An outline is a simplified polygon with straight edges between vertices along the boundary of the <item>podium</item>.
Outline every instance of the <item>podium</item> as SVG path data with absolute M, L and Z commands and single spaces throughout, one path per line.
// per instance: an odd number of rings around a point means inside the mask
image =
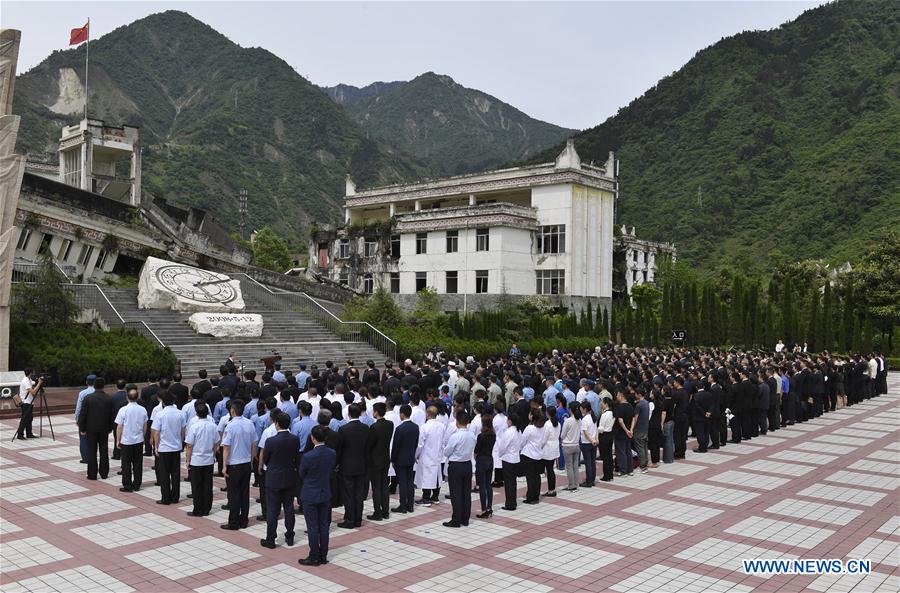
M 282 361 L 282 356 L 276 354 L 264 357 L 259 360 L 264 364 L 265 371 L 270 373 L 274 373 L 275 368 L 274 367 L 275 362 Z

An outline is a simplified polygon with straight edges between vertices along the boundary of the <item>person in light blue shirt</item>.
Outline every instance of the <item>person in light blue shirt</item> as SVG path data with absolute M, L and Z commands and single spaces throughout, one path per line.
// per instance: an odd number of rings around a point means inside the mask
M 180 477 L 181 452 L 185 434 L 185 421 L 183 413 L 174 405 L 174 395 L 165 389 L 161 389 L 158 395 L 161 402 L 162 408 L 151 425 L 151 437 L 157 457 L 157 478 L 161 491 L 161 499 L 156 503 L 164 505 L 174 504 L 179 501 L 181 476 Z
M 449 438 L 443 450 L 444 455 L 448 460 L 448 475 L 447 479 L 450 490 L 452 513 L 451 520 L 442 524 L 446 527 L 468 526 L 471 512 L 472 462 L 477 438 L 468 428 L 469 418 L 465 411 L 461 410 L 456 415 L 456 425 L 457 429 Z
M 230 531 L 248 527 L 249 515 L 249 499 L 251 476 L 251 459 L 256 455 L 256 431 L 253 423 L 243 417 L 244 402 L 236 399 L 231 406 L 231 419 L 225 428 L 222 439 L 223 457 L 228 498 L 229 521 L 221 527 Z
M 83 390 L 79 392 L 77 399 L 75 413 L 75 419 L 77 423 L 80 416 L 81 408 L 85 397 L 95 391 L 93 384 L 96 378 L 96 374 L 89 374 L 86 378 L 87 387 Z M 86 435 L 79 434 L 79 446 L 82 464 L 87 464 L 87 442 Z
M 599 418 L 600 414 L 600 397 L 598 393 L 593 390 L 593 386 L 589 382 L 586 386 L 585 396 L 584 394 L 585 401 L 589 402 L 589 403 L 594 414 Z
M 571 391 L 570 387 L 572 382 L 568 380 L 564 385 L 562 392 L 568 404 L 569 403 L 576 401 L 576 397 L 575 393 Z
M 307 401 L 300 401 L 298 406 L 299 410 L 299 417 L 293 421 L 291 425 L 290 431 L 293 435 L 297 436 L 300 442 L 300 451 L 302 452 L 306 446 L 312 429 L 316 424 L 315 420 L 311 417 L 312 411 L 312 405 Z
M 304 363 L 300 363 L 299 367 L 300 371 L 297 376 L 297 387 L 302 391 L 306 391 L 307 383 L 311 375 L 306 370 L 306 366 Z
M 285 383 L 287 382 L 286 378 L 284 374 L 281 370 L 281 363 L 277 361 L 274 365 L 274 371 L 272 375 L 272 379 L 274 383 L 279 384 Z
M 245 404 L 244 417 L 253 421 L 254 417 L 259 413 L 257 408 L 259 400 L 257 396 L 259 391 L 253 392 L 253 396 L 249 402 Z
M 543 399 L 545 407 L 551 407 L 555 406 L 556 396 L 559 392 L 554 385 L 552 378 L 545 379 L 545 384 L 546 388 L 543 394 Z
M 218 426 L 223 417 L 228 417 L 228 408 L 231 397 L 230 390 L 222 387 L 223 399 L 216 403 L 213 413 L 213 420 Z
M 193 502 L 193 510 L 188 512 L 187 516 L 207 516 L 211 511 L 213 495 L 213 470 L 220 439 L 216 426 L 209 417 L 209 408 L 203 401 L 188 403 L 185 407 L 194 407 L 196 421 L 189 426 L 185 437 L 186 449 L 186 460 L 189 470 Z
M 278 408 L 285 412 L 290 417 L 292 422 L 298 415 L 298 411 L 296 406 L 292 400 L 288 390 L 283 390 L 279 395 L 280 400 L 278 404 Z

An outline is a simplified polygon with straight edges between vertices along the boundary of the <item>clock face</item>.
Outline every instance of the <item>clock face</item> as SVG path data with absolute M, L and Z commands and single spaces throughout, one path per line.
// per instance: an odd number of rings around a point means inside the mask
M 178 265 L 167 265 L 156 269 L 156 278 L 166 289 L 182 297 L 204 303 L 217 303 L 226 304 L 236 299 L 237 295 L 229 280 L 223 280 L 209 272 L 188 266 Z

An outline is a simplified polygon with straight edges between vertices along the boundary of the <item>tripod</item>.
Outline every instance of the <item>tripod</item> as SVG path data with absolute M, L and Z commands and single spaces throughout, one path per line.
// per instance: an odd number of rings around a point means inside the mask
M 45 413 L 47 418 L 52 440 L 55 441 L 55 434 L 52 425 L 52 420 L 49 411 L 49 407 L 46 400 L 45 390 L 41 386 L 35 399 L 39 399 L 38 409 L 39 417 L 39 437 L 43 437 L 43 421 Z M 11 440 L 11 442 L 15 441 L 16 437 L 18 433 L 16 433 Z

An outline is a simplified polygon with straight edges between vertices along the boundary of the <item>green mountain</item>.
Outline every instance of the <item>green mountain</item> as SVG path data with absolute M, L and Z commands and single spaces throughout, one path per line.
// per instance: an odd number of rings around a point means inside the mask
M 371 137 L 392 147 L 399 152 L 415 156 L 434 175 L 453 175 L 495 168 L 511 160 L 524 159 L 570 136 L 574 131 L 534 119 L 508 104 L 488 94 L 461 86 L 448 76 L 427 72 L 408 82 L 374 83 L 362 89 L 345 84 L 324 89 L 334 100 L 342 105 L 353 118 Z
M 574 136 L 582 160 L 603 160 L 612 149 L 620 160 L 619 222 L 635 226 L 643 238 L 675 241 L 679 257 L 699 266 L 723 264 L 758 270 L 779 252 L 790 259 L 825 257 L 837 261 L 856 260 L 889 229 L 900 228 L 900 18 L 900 3 L 892 1 L 838 1 L 807 11 L 791 22 L 771 31 L 745 32 L 723 40 L 697 53 L 692 60 L 600 125 Z M 550 160 L 560 148 L 554 146 L 532 161 Z
M 270 224 L 296 242 L 311 221 L 336 221 L 339 217 L 346 173 L 351 173 L 360 186 L 393 182 L 419 174 L 418 166 L 368 137 L 340 107 L 278 57 L 260 48 L 242 48 L 195 18 L 181 12 L 169 11 L 146 17 L 90 42 L 90 117 L 140 126 L 143 151 L 143 190 L 182 205 L 196 205 L 211 210 L 226 226 L 237 227 L 237 190 L 248 189 L 250 227 Z M 18 149 L 31 153 L 55 153 L 61 125 L 81 119 L 83 104 L 84 46 L 55 53 L 17 79 L 14 112 L 23 116 Z

